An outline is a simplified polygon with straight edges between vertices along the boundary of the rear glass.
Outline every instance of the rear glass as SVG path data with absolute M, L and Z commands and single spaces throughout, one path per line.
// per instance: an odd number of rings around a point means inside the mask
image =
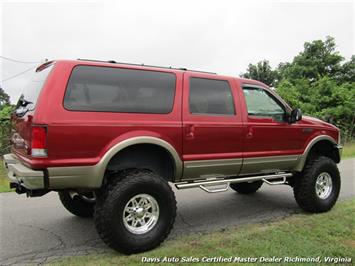
M 230 87 L 228 81 L 222 80 L 218 80 L 199 78 L 190 78 L 190 87 L 189 106 L 191 114 L 230 115 L 234 115 L 235 113 L 233 98 L 232 92 Z
M 33 107 L 35 106 L 42 88 L 49 74 L 53 67 L 53 65 L 52 65 L 48 67 L 39 72 L 35 72 L 31 78 L 29 82 L 25 87 L 20 97 L 19 101 L 23 101 L 24 100 L 28 102 L 30 102 Z
M 162 114 L 171 112 L 173 105 L 175 90 L 175 74 L 169 73 L 119 68 L 88 66 L 77 66 L 74 69 L 69 80 L 64 101 L 64 107 L 69 110 L 80 111 L 124 112 L 127 113 L 153 113 Z

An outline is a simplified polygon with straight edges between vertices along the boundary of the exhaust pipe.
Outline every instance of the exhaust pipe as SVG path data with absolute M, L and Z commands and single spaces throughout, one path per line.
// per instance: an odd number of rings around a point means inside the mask
M 10 183 L 10 187 L 11 189 L 15 188 L 15 192 L 18 194 L 23 194 L 27 192 L 26 188 L 17 183 Z

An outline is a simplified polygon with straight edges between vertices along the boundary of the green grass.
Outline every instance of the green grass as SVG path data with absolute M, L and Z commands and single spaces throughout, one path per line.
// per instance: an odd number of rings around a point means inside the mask
M 156 258 L 173 257 L 181 258 L 190 256 L 201 259 L 206 256 L 211 257 L 260 257 L 264 256 L 269 257 L 275 256 L 280 257 L 319 257 L 324 261 L 324 257 L 350 257 L 354 263 L 355 257 L 355 199 L 338 203 L 331 212 L 320 214 L 300 214 L 291 216 L 280 221 L 268 223 L 261 223 L 241 226 L 223 231 L 207 233 L 195 233 L 167 241 L 160 247 L 148 252 L 127 256 L 111 251 L 101 254 L 73 257 L 68 258 L 52 263 L 52 265 L 142 265 L 142 257 Z M 173 265 L 189 265 L 190 263 L 177 263 Z M 201 261 L 192 265 L 203 265 Z M 304 264 L 305 265 L 312 265 L 312 263 Z M 298 263 L 292 265 L 303 265 Z
M 348 143 L 344 145 L 342 156 L 343 159 L 355 157 L 355 142 L 351 143 Z
M 0 160 L 0 192 L 10 192 L 15 190 L 9 188 L 9 182 L 7 178 L 5 169 L 4 168 L 3 162 L 4 161 Z

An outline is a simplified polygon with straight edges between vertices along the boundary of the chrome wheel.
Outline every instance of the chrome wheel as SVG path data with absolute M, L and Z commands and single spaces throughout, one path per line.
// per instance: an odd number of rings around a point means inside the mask
M 325 199 L 328 198 L 332 191 L 333 184 L 332 183 L 332 179 L 330 175 L 326 172 L 322 172 L 317 178 L 316 183 L 316 188 L 315 186 L 317 196 L 321 199 Z
M 123 214 L 123 219 L 124 225 L 129 232 L 136 234 L 143 234 L 149 232 L 156 224 L 158 220 L 159 216 L 159 206 L 156 200 L 151 196 L 147 194 L 138 194 L 129 200 L 124 209 Z

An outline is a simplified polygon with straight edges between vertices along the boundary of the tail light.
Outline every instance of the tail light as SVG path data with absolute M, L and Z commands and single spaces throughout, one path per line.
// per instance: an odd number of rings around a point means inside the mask
M 47 135 L 47 128 L 44 126 L 32 126 L 31 141 L 31 156 L 36 157 L 47 157 L 47 145 L 46 141 Z

